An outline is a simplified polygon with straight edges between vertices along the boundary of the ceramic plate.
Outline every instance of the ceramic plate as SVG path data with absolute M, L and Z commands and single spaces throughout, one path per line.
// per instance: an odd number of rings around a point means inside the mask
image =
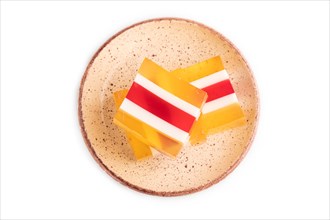
M 258 93 L 253 75 L 246 61 L 235 46 L 227 39 L 219 33 L 212 29 L 194 21 L 175 18 L 164 18 L 144 21 L 133 25 L 119 32 L 109 39 L 96 53 L 88 65 L 81 82 L 79 100 L 79 114 L 81 130 L 88 148 L 94 158 L 108 174 L 123 184 L 133 189 L 146 193 L 163 196 L 174 196 L 192 193 L 206 188 L 220 181 L 236 167 L 248 151 L 256 131 L 256 127 L 258 119 L 259 105 Z M 113 92 L 129 88 L 143 59 L 148 57 L 170 71 L 189 66 L 217 55 L 221 56 L 239 100 L 247 119 L 247 125 L 210 136 L 205 144 L 184 147 L 176 159 L 172 159 L 160 154 L 146 160 L 136 161 L 122 129 L 113 124 L 113 118 L 116 111 L 114 105 Z

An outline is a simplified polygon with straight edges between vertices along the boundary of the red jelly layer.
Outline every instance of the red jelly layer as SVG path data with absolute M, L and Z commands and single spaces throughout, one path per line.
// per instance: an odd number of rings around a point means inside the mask
M 189 114 L 173 105 L 162 99 L 148 90 L 142 86 L 135 82 L 134 82 L 126 97 L 128 99 L 141 107 L 147 111 L 153 114 L 167 122 L 179 128 L 184 131 L 189 132 L 195 120 L 195 117 Z
M 228 80 L 224 80 L 201 89 L 206 92 L 207 92 L 208 96 L 206 103 L 211 101 L 225 96 L 230 94 L 234 93 L 234 90 L 231 84 L 229 78 Z

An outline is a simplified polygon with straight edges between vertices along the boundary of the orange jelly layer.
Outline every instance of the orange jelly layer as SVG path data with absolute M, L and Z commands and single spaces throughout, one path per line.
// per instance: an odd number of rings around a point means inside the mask
M 178 78 L 182 79 L 188 82 L 191 82 L 199 79 L 217 72 L 225 69 L 224 68 L 224 67 L 220 57 L 218 56 L 217 56 L 201 62 L 185 68 L 175 70 L 171 72 L 174 75 Z

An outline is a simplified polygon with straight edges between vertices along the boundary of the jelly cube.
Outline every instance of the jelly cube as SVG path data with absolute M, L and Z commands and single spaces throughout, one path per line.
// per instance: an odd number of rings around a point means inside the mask
M 189 138 L 189 134 L 192 127 L 201 114 L 200 110 L 204 104 L 207 98 L 207 94 L 203 91 L 189 84 L 189 83 L 170 74 L 164 69 L 148 59 L 145 59 L 142 64 L 134 81 L 131 87 L 119 108 L 114 118 L 114 122 L 128 131 L 141 141 L 151 146 L 157 150 L 167 155 L 175 157 L 179 152 L 182 146 L 186 143 Z
M 177 69 L 171 73 L 181 79 L 185 80 L 198 88 L 199 88 L 208 93 L 208 98 L 202 110 L 202 115 L 199 119 L 198 123 L 196 123 L 192 132 L 190 140 L 193 143 L 202 141 L 206 139 L 206 135 L 224 130 L 230 128 L 246 124 L 244 114 L 238 102 L 236 95 L 229 78 L 228 74 L 224 68 L 221 58 L 218 56 L 183 69 Z

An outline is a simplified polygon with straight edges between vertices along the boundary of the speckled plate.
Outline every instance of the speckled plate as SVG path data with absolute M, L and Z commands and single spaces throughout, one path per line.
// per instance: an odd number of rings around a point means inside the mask
M 239 163 L 247 152 L 255 135 L 259 109 L 259 99 L 255 81 L 252 73 L 247 63 L 235 46 L 226 38 L 214 30 L 194 21 L 175 18 L 162 18 L 144 21 L 133 25 L 119 32 L 109 39 L 96 53 L 90 62 L 81 81 L 79 100 L 79 116 L 82 133 L 89 150 L 95 159 L 108 174 L 123 184 L 133 189 L 146 193 L 163 196 L 174 196 L 192 193 L 206 188 L 220 181 L 232 171 Z M 136 161 L 126 139 L 123 131 L 113 124 L 113 118 L 116 111 L 112 96 L 113 92 L 130 87 L 139 66 L 144 58 L 148 57 L 170 71 L 175 69 L 189 66 L 217 55 L 221 56 L 228 72 L 241 105 L 247 118 L 248 125 L 210 136 L 205 144 L 185 147 L 175 160 L 160 154 L 152 158 L 141 161 Z

